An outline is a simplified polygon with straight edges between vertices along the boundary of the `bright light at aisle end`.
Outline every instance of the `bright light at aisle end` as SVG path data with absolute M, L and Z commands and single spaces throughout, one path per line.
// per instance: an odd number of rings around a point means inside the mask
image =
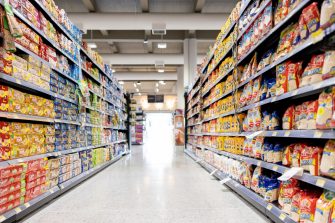
M 93 49 L 97 48 L 97 44 L 95 43 L 89 43 L 87 44 L 89 48 L 90 47 L 92 49 Z
M 159 74 L 160 73 L 164 73 L 164 69 L 158 69 Z
M 165 81 L 161 80 L 163 81 L 159 81 L 159 82 L 161 85 L 165 85 L 166 84 Z

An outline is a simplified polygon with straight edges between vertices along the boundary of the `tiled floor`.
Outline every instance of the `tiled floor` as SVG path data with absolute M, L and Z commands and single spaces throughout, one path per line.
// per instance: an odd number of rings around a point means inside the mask
M 96 223 L 104 222 L 127 223 L 199 223 L 211 223 L 216 222 L 235 223 L 255 223 L 270 222 L 266 218 L 237 195 L 212 178 L 208 173 L 182 152 L 182 148 L 174 148 L 173 143 L 172 131 L 155 131 L 148 131 L 148 137 L 144 146 L 133 147 L 131 154 L 116 163 L 62 196 L 22 222 L 31 223 L 59 223 L 89 222 Z

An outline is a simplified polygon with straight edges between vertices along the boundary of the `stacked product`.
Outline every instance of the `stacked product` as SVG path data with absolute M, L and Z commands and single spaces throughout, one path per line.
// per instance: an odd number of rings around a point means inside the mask
M 187 132 L 187 141 L 193 151 L 185 150 L 191 157 L 195 155 L 216 167 L 225 175 L 229 177 L 226 184 L 248 200 L 257 198 L 259 194 L 263 199 L 253 201 L 267 208 L 266 215 L 276 222 L 330 222 L 335 214 L 332 210 L 334 205 L 334 175 L 331 170 L 334 166 L 335 149 L 334 142 L 335 113 L 334 104 L 335 86 L 334 82 L 335 56 L 333 37 L 335 28 L 333 16 L 335 15 L 335 1 L 288 1 L 266 0 L 257 1 L 251 0 L 238 3 L 223 27 L 224 32 L 219 34 L 215 46 L 210 49 L 212 53 L 205 58 L 201 70 L 202 75 L 195 82 L 187 96 L 187 116 L 186 120 Z M 301 171 L 302 177 L 294 176 L 288 180 L 278 181 L 290 168 Z M 237 181 L 245 187 L 229 183 L 230 179 Z M 202 89 L 200 101 L 196 93 L 198 89 Z M 210 169 L 205 164 L 201 164 L 207 169 Z M 221 179 L 222 175 L 216 174 Z
M 65 155 L 60 157 L 59 179 L 59 182 L 60 184 L 78 175 L 82 172 L 81 169 L 81 160 L 79 157 L 79 153 L 72 153 L 74 154 Z
M 47 175 L 47 189 L 50 189 L 58 185 L 59 176 L 60 170 L 60 158 L 53 158 L 48 160 Z

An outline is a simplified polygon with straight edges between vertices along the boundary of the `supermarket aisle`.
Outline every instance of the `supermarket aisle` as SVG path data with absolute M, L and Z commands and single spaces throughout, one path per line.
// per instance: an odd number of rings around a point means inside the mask
M 151 130 L 147 142 L 143 147 L 133 147 L 133 153 L 82 184 L 24 221 L 24 222 L 35 223 L 41 222 L 56 223 L 92 222 L 96 223 L 105 222 L 130 223 L 183 222 L 192 223 L 197 222 L 201 223 L 224 222 L 229 223 L 238 222 L 261 223 L 268 220 L 229 190 L 220 185 L 217 181 L 212 179 L 207 172 L 200 167 L 180 150 L 175 149 L 173 145 L 172 131 L 164 131 L 164 135 Z

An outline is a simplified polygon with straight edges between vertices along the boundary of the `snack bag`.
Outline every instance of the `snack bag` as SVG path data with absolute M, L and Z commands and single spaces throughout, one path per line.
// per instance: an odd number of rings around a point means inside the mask
M 277 96 L 287 92 L 288 79 L 287 76 L 287 63 L 283 63 L 281 64 L 276 66 L 276 94 Z
M 303 195 L 301 200 L 300 203 L 300 213 L 299 218 L 300 216 L 300 222 L 307 223 L 313 223 L 314 219 L 315 209 L 316 211 L 316 205 L 318 198 L 317 194 L 313 193 L 308 193 L 304 195 Z
M 261 159 L 262 153 L 262 149 L 264 141 L 264 137 L 256 137 L 254 141 L 253 148 L 252 147 L 253 157 L 257 159 Z
M 312 33 L 318 30 L 320 26 L 320 15 L 317 2 L 314 2 L 307 7 L 303 9 L 302 14 L 303 18 L 306 23 L 309 33 Z
M 325 146 L 322 154 L 322 158 L 320 164 L 320 172 L 322 175 L 330 177 L 335 179 L 335 140 L 328 140 Z
M 285 112 L 282 119 L 282 129 L 285 130 L 291 130 L 293 128 L 294 114 L 294 107 L 293 105 L 287 108 Z
M 288 180 L 281 182 L 280 185 L 279 193 L 278 202 L 281 207 L 281 208 L 285 213 L 290 214 L 291 212 L 293 196 L 299 191 L 299 185 L 298 187 L 299 181 L 296 179 L 292 178 Z
M 326 223 L 330 222 L 331 217 L 331 213 L 335 204 L 335 192 L 331 191 L 325 190 L 318 200 L 317 199 L 315 215 L 314 219 L 314 223 Z
M 270 64 L 272 63 L 272 59 L 274 52 L 274 51 L 275 50 L 271 49 L 269 50 L 264 54 L 263 55 L 258 65 L 257 70 L 258 71 L 262 70 L 264 68 Z
M 334 23 L 335 15 L 335 2 L 332 0 L 326 0 L 324 1 L 323 1 L 321 9 L 320 24 L 321 27 L 324 28 L 328 27 L 329 26 L 333 23 Z
M 261 192 L 260 191 L 259 184 L 259 178 L 261 174 L 262 170 L 261 167 L 259 167 L 257 166 L 254 171 L 252 176 L 251 183 L 251 189 L 257 193 Z
M 300 86 L 300 87 L 309 85 L 314 83 L 319 82 L 322 80 L 322 70 L 324 62 L 325 56 L 325 54 L 319 54 L 317 55 L 313 55 L 310 61 L 304 71 L 302 75 Z
M 264 197 L 265 201 L 270 202 L 272 202 L 278 200 L 279 190 L 279 181 L 276 179 L 271 179 L 267 178 L 269 179 L 265 179 L 265 192 Z
M 290 166 L 295 167 L 300 167 L 301 155 L 301 151 L 306 147 L 308 146 L 306 144 L 298 143 L 299 144 L 295 144 L 292 155 L 292 165 Z
M 307 111 L 309 102 L 304 102 L 301 106 L 301 110 L 300 114 L 299 121 L 297 128 L 300 129 L 307 129 L 307 118 L 308 112 L 307 114 L 308 110 Z
M 316 100 L 308 103 L 307 110 L 307 128 L 305 129 L 316 129 L 316 119 L 318 107 L 318 100 Z
M 330 127 L 330 123 L 332 118 L 333 108 L 333 99 L 332 88 L 327 88 L 321 93 L 318 100 L 318 104 L 319 106 L 317 111 L 316 120 L 316 128 L 319 129 L 329 129 Z
M 269 130 L 271 131 L 275 130 L 279 130 L 280 128 L 280 122 L 279 120 L 280 118 L 277 111 L 274 111 L 271 115 Z
M 294 149 L 295 144 L 291 144 L 291 145 L 285 147 L 283 154 L 282 165 L 287 166 L 291 166 L 292 162 L 292 157 Z
M 275 144 L 275 146 L 273 148 L 273 158 L 272 162 L 277 164 L 281 164 L 283 157 L 283 152 L 284 148 L 283 146 L 279 144 Z
M 288 81 L 287 86 L 287 91 L 289 92 L 294 90 L 298 88 L 299 88 L 299 81 L 302 70 L 302 62 L 292 63 L 294 62 L 288 62 L 287 65 L 287 77 Z
M 324 62 L 322 70 L 322 79 L 324 80 L 335 76 L 335 51 L 333 50 L 329 50 L 331 51 L 326 51 L 325 56 Z
M 306 193 L 305 191 L 301 190 L 300 190 L 293 195 L 292 200 L 290 214 L 290 218 L 294 221 L 299 222 L 300 218 L 301 209 L 300 208 L 300 202 L 302 198 Z

